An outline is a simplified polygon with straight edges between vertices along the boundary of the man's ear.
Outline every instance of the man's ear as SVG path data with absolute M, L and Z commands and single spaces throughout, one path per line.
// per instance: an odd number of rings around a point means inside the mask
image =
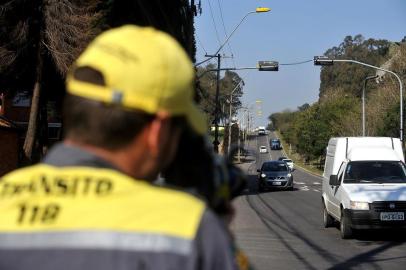
M 164 143 L 163 140 L 167 139 L 169 131 L 170 131 L 170 118 L 168 113 L 163 112 L 159 112 L 151 123 L 149 124 L 147 133 L 147 143 L 149 147 L 151 155 L 155 157 L 159 155 L 160 149 L 160 144 Z

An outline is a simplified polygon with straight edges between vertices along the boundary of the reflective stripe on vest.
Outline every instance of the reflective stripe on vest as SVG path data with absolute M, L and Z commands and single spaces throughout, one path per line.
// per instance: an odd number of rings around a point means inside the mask
M 138 233 L 134 232 L 128 233 L 109 231 L 75 231 L 73 232 L 46 232 L 24 233 L 0 233 L 0 249 L 10 249 L 14 250 L 30 248 L 43 249 L 55 249 L 59 248 L 68 249 L 90 249 L 95 250 L 99 249 L 144 252 L 158 252 L 173 253 L 181 255 L 188 255 L 192 250 L 192 240 L 173 236 L 157 234 L 143 233 Z
M 0 180 L 0 247 L 13 246 L 17 248 L 46 245 L 50 247 L 61 245 L 62 246 L 113 248 L 135 250 L 145 249 L 152 250 L 170 249 L 178 245 L 178 251 L 182 253 L 190 249 L 190 243 L 195 237 L 205 207 L 204 203 L 192 196 L 182 192 L 153 186 L 146 182 L 133 179 L 113 170 L 84 167 L 66 167 L 60 168 L 42 164 L 19 170 L 7 175 Z M 44 242 L 49 240 L 48 245 Z

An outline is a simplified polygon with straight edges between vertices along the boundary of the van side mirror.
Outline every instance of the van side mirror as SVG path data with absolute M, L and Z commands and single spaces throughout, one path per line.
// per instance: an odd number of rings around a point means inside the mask
M 337 186 L 341 183 L 339 183 L 339 180 L 337 176 L 338 175 L 330 175 L 329 184 L 333 186 Z

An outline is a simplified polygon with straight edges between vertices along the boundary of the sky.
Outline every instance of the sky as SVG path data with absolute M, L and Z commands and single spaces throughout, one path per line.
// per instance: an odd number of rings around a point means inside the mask
M 266 126 L 270 114 L 288 109 L 293 110 L 305 103 L 311 104 L 317 101 L 319 92 L 320 78 L 320 67 L 314 66 L 312 62 L 299 65 L 281 65 L 309 60 L 318 55 L 322 55 L 328 49 L 339 45 L 346 36 L 361 34 L 366 38 L 385 39 L 392 41 L 399 41 L 406 36 L 406 0 L 275 0 L 271 1 L 259 0 L 201 0 L 202 14 L 195 19 L 197 46 L 196 62 L 204 61 L 206 53 L 213 54 L 246 14 L 258 7 L 271 7 L 271 12 L 250 14 L 237 29 L 220 53 L 226 56 L 222 60 L 221 67 L 254 67 L 260 60 L 279 61 L 279 72 L 269 72 L 253 70 L 236 71 L 245 83 L 242 100 L 244 106 L 250 107 L 255 117 L 254 121 L 256 126 Z M 211 61 L 216 64 L 216 58 Z M 226 57 L 233 55 L 232 59 Z

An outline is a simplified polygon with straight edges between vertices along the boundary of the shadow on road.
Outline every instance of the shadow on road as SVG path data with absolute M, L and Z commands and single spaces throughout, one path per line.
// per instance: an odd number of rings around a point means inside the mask
M 356 255 L 332 267 L 328 268 L 329 270 L 348 269 L 358 269 L 360 265 L 361 264 L 368 263 L 372 263 L 382 261 L 397 260 L 402 258 L 406 258 L 406 256 L 377 259 L 376 257 L 378 254 L 383 252 L 389 249 L 402 244 L 402 242 L 388 242 L 378 247 L 366 252 L 359 254 Z M 382 268 L 378 268 L 376 269 L 380 269 Z

